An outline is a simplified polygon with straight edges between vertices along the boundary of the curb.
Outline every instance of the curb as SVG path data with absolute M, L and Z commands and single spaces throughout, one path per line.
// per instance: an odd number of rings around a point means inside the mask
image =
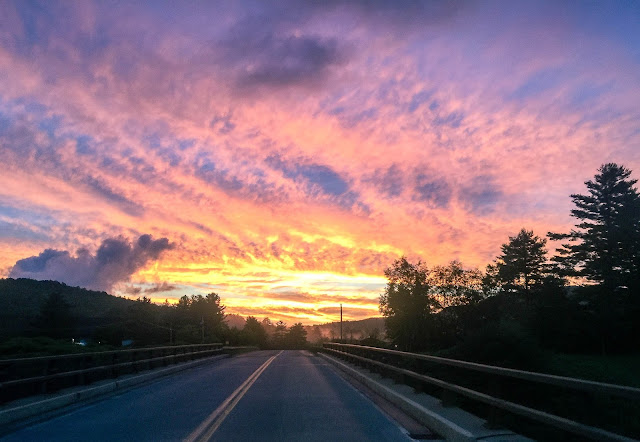
M 169 367 L 153 370 L 149 372 L 108 382 L 100 385 L 69 393 L 58 395 L 58 396 L 0 411 L 0 426 L 5 426 L 11 424 L 45 413 L 53 411 L 74 404 L 107 395 L 116 391 L 122 391 L 158 378 L 165 376 L 206 363 L 229 357 L 229 355 L 217 355 L 211 357 L 174 365 Z
M 497 436 L 499 440 L 529 440 L 513 433 L 507 434 L 503 432 L 493 435 L 485 433 L 481 435 L 475 434 L 457 423 L 414 401 L 389 387 L 384 385 L 361 372 L 340 361 L 335 358 L 322 353 L 318 354 L 349 376 L 354 378 L 393 404 L 404 412 L 449 441 L 462 442 L 475 441 L 480 439 L 485 440 L 497 440 L 493 438 Z

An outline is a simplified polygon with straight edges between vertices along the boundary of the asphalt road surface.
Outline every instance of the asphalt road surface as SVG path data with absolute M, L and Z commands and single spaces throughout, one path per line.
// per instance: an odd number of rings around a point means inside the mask
M 163 378 L 151 383 L 72 410 L 67 413 L 7 435 L 0 439 L 4 441 L 134 440 L 239 441 L 379 441 L 411 440 L 403 429 L 391 420 L 366 398 L 338 375 L 324 359 L 303 351 L 258 351 L 216 361 Z

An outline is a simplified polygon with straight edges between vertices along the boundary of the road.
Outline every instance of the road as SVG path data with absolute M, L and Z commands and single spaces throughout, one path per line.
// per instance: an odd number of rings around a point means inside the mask
M 199 441 L 204 440 L 237 441 L 310 441 L 411 440 L 400 427 L 342 378 L 322 358 L 303 351 L 258 351 L 205 364 L 72 410 L 67 413 L 7 435 L 1 441 L 47 440 L 51 441 L 88 440 L 178 440 Z

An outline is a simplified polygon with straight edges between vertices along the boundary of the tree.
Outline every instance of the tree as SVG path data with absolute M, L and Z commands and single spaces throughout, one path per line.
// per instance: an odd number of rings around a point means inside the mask
M 246 317 L 246 319 L 244 327 L 242 333 L 247 344 L 260 346 L 260 348 L 264 348 L 266 345 L 268 336 L 266 331 L 262 324 L 253 316 Z
M 285 337 L 286 345 L 288 348 L 301 349 L 306 347 L 307 341 L 307 332 L 302 324 L 303 323 L 296 323 L 290 327 Z
M 523 228 L 515 237 L 509 237 L 509 242 L 501 246 L 502 254 L 496 259 L 494 264 L 488 266 L 487 275 L 506 291 L 518 291 L 529 294 L 533 288 L 542 286 L 549 273 L 546 256 L 546 240 L 534 235 L 533 231 L 528 231 Z
M 431 271 L 428 280 L 431 287 L 431 291 L 437 298 L 442 308 L 453 306 L 463 305 L 477 302 L 482 299 L 483 295 L 482 290 L 482 275 L 480 271 L 476 269 L 465 269 L 460 261 L 454 260 L 445 266 L 435 266 Z
M 431 313 L 440 307 L 439 303 L 430 293 L 428 281 L 428 268 L 420 260 L 415 264 L 410 263 L 404 256 L 393 263 L 391 267 L 387 268 L 384 273 L 388 280 L 384 293 L 380 295 L 379 304 L 379 309 L 382 315 L 386 318 L 385 322 L 388 336 L 395 344 L 408 351 L 419 349 L 424 343 L 429 317 Z
M 224 312 L 225 306 L 221 304 L 221 300 L 219 295 L 215 293 L 208 293 L 205 298 L 202 295 L 182 296 L 179 300 L 175 310 L 176 333 L 177 341 L 188 342 L 214 342 L 222 340 L 226 331 L 224 322 L 225 316 Z
M 548 233 L 551 240 L 569 240 L 558 249 L 559 255 L 554 259 L 569 276 L 583 277 L 600 284 L 610 293 L 619 288 L 626 287 L 636 292 L 640 287 L 640 195 L 634 186 L 638 180 L 630 179 L 631 171 L 614 163 L 601 165 L 594 179 L 584 182 L 588 189 L 588 195 L 576 194 L 570 195 L 576 207 L 570 214 L 581 222 L 568 234 Z
M 150 298 L 144 297 L 137 299 L 135 303 L 128 307 L 126 318 L 126 328 L 125 332 L 126 338 L 135 340 L 136 345 L 147 345 L 165 343 L 169 333 L 165 333 L 165 327 L 158 324 L 158 311 L 157 306 L 153 305 Z
M 221 304 L 221 299 L 219 295 L 213 292 L 206 295 L 204 302 L 203 315 L 206 332 L 211 340 L 219 340 L 222 336 L 223 332 L 225 315 L 224 311 L 226 307 Z
M 286 324 L 281 319 L 275 323 L 275 328 L 273 333 L 272 340 L 273 347 L 278 348 L 283 348 L 285 344 L 285 339 L 288 328 Z
M 71 313 L 71 305 L 67 303 L 62 294 L 58 292 L 52 292 L 47 298 L 42 305 L 35 325 L 48 336 L 55 338 L 71 337 L 75 329 L 75 320 Z

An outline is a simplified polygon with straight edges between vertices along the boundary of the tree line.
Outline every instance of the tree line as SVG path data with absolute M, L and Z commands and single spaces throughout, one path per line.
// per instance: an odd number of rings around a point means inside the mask
M 114 347 L 125 345 L 143 346 L 156 345 L 215 343 L 220 342 L 232 345 L 248 345 L 262 348 L 295 349 L 305 348 L 307 344 L 307 332 L 301 322 L 289 326 L 282 321 L 273 323 L 266 317 L 262 322 L 251 316 L 245 319 L 242 328 L 230 327 L 225 320 L 225 308 L 219 295 L 215 293 L 210 293 L 204 296 L 200 295 L 182 296 L 176 304 L 164 303 L 159 305 L 152 303 L 150 299 L 144 296 L 134 301 L 128 301 L 126 307 L 113 308 L 107 315 L 99 318 L 99 323 L 89 328 L 82 325 L 89 319 L 74 315 L 74 310 L 61 291 L 53 291 L 43 299 L 39 312 L 31 322 L 32 330 L 27 336 L 51 338 L 70 342 L 74 338 L 78 340 L 88 340 L 93 344 L 106 345 Z
M 225 320 L 225 307 L 217 293 L 210 293 L 205 296 L 200 295 L 184 296 L 174 305 L 167 302 L 159 306 L 152 304 L 150 298 L 139 298 L 135 304 L 129 307 L 124 321 L 112 328 L 108 327 L 96 330 L 95 339 L 116 344 L 122 338 L 129 339 L 137 345 L 168 344 L 187 344 L 220 342 L 230 345 L 244 345 L 282 349 L 305 348 L 307 341 L 307 333 L 303 325 L 299 323 L 289 326 L 281 320 L 273 324 L 267 317 L 262 322 L 251 316 L 247 317 L 242 328 L 229 327 Z
M 580 353 L 628 353 L 640 350 L 640 254 L 640 197 L 630 170 L 613 163 L 602 165 L 593 179 L 585 182 L 587 193 L 570 195 L 575 208 L 570 212 L 577 225 L 567 233 L 549 233 L 543 238 L 524 228 L 502 245 L 501 252 L 485 270 L 467 269 L 458 261 L 430 268 L 423 261 L 409 262 L 404 256 L 384 271 L 388 281 L 379 301 L 380 311 L 385 318 L 388 337 L 397 348 L 410 351 L 427 351 L 482 361 L 512 365 L 529 365 L 535 362 L 537 352 L 544 349 Z M 555 255 L 548 257 L 547 239 L 560 242 Z

